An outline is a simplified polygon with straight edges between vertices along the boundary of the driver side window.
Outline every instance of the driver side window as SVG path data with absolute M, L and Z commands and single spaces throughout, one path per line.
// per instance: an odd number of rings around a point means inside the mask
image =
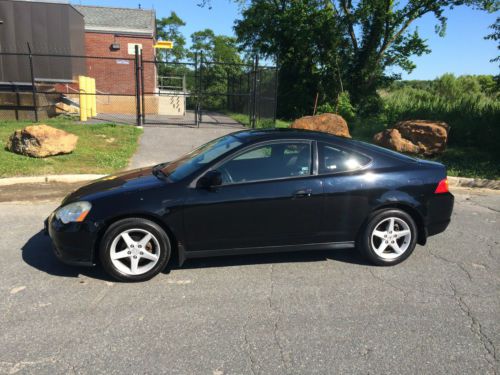
M 312 162 L 311 143 L 296 141 L 294 142 L 287 142 L 273 143 L 255 147 L 226 162 L 217 169 L 221 172 L 224 184 L 237 183 L 285 178 L 289 177 L 311 175 Z

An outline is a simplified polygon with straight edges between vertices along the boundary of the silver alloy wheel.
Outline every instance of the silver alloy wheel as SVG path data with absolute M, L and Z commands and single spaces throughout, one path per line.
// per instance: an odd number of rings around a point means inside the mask
M 371 245 L 374 252 L 380 257 L 387 260 L 392 260 L 401 256 L 410 246 L 412 234 L 409 225 L 403 219 L 396 217 L 390 217 L 384 219 L 377 224 L 371 234 Z
M 121 272 L 128 275 L 141 275 L 151 270 L 159 262 L 161 249 L 157 239 L 152 233 L 144 229 L 135 228 L 124 231 L 115 237 L 111 245 L 110 256 L 112 264 Z

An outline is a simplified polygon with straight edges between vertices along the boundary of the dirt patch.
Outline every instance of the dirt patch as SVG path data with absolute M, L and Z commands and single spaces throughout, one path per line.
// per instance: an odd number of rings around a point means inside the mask
M 58 183 L 50 183 L 27 184 L 19 184 L 0 187 L 0 202 L 29 202 L 52 201 L 62 200 L 66 195 L 85 184 L 87 182 L 69 183 Z

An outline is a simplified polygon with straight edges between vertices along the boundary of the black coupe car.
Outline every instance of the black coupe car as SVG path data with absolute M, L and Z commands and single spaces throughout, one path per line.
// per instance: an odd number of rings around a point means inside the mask
M 448 188 L 445 167 L 438 163 L 416 159 L 372 145 L 323 133 L 287 129 L 240 131 L 214 140 L 171 162 L 108 176 L 84 186 L 67 196 L 59 207 L 46 220 L 46 229 L 53 241 L 55 254 L 64 262 L 80 265 L 95 265 L 99 260 L 107 272 L 119 280 L 138 281 L 149 279 L 163 270 L 174 256 L 181 265 L 186 259 L 222 255 L 320 249 L 357 248 L 375 265 L 394 265 L 407 258 L 418 244 L 425 245 L 427 237 L 444 231 L 450 222 L 454 199 Z

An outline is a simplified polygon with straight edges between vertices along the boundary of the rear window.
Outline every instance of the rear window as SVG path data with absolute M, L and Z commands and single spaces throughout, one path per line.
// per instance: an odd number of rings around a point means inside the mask
M 370 163 L 371 159 L 361 154 L 329 144 L 320 142 L 318 145 L 319 173 L 323 174 L 345 172 L 359 169 Z
M 418 162 L 418 159 L 414 157 L 394 151 L 389 149 L 372 144 L 360 141 L 356 141 L 352 140 L 351 142 L 359 145 L 366 149 L 393 157 L 398 159 L 407 161 L 412 162 Z

